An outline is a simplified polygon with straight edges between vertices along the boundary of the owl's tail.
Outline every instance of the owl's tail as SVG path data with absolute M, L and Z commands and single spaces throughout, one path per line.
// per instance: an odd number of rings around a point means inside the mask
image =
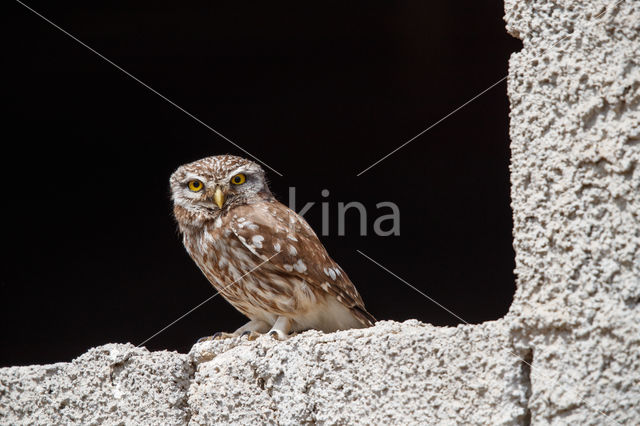
M 364 307 L 354 306 L 351 307 L 351 311 L 358 320 L 362 323 L 364 327 L 370 327 L 374 325 L 377 321 Z

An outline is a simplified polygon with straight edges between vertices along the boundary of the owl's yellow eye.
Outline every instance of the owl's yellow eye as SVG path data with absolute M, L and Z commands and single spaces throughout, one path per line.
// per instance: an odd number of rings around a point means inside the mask
M 231 178 L 231 183 L 238 185 L 242 184 L 246 181 L 246 177 L 244 174 L 240 173 Z
M 196 192 L 198 192 L 202 190 L 204 185 L 203 184 L 201 181 L 197 180 L 192 180 L 188 182 L 188 187 L 191 191 Z

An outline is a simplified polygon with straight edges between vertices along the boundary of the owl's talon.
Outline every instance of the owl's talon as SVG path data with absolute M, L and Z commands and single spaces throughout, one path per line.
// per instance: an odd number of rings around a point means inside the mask
M 273 325 L 270 331 L 269 330 L 269 335 L 273 338 L 280 341 L 287 340 L 289 336 L 288 337 L 288 333 L 291 329 L 291 320 L 288 318 L 283 316 L 279 316 Z
M 234 334 L 225 332 L 216 332 L 212 337 L 213 340 L 221 340 L 229 338 L 236 337 Z
M 277 340 L 282 341 L 287 340 L 288 336 L 283 333 L 279 330 L 273 330 L 269 332 L 269 336 Z
M 249 341 L 251 341 L 255 340 L 262 335 L 260 333 L 253 331 L 246 331 L 241 334 L 241 337 L 245 337 L 246 336 Z
M 237 337 L 233 334 L 224 332 L 217 332 L 210 336 L 203 337 L 199 339 L 198 339 L 197 343 L 206 342 L 204 341 L 220 340 L 233 337 Z

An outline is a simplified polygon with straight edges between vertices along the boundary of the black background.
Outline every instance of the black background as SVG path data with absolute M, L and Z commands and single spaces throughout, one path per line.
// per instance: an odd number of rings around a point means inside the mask
M 363 251 L 470 323 L 501 318 L 508 310 L 514 290 L 509 183 L 508 101 L 504 82 L 359 177 L 358 173 L 507 74 L 508 56 L 521 45 L 504 31 L 502 2 L 265 2 L 261 3 L 97 2 L 70 3 L 27 1 L 29 5 L 283 174 L 268 173 L 273 191 L 286 205 L 289 187 L 296 187 L 298 210 L 305 202 L 317 202 L 305 217 L 320 234 L 322 200 L 329 203 L 332 234 L 321 238 L 330 253 L 348 273 L 363 296 L 368 310 L 379 319 L 404 320 L 414 318 L 437 325 L 454 325 L 461 322 L 356 252 Z M 209 155 L 243 153 L 16 2 L 5 2 L 2 14 L 5 37 L 3 96 L 9 111 L 2 118 L 2 271 L 0 278 L 2 338 L 0 366 L 69 360 L 93 346 L 111 342 L 139 343 L 215 293 L 185 252 L 171 215 L 167 178 L 178 165 Z M 147 343 L 148 349 L 188 351 L 196 338 L 243 325 L 245 318 L 218 296 Z M 374 206 L 381 201 L 394 201 L 401 209 L 401 236 L 381 237 L 372 234 L 373 221 L 383 212 Z M 368 208 L 368 236 L 359 236 L 357 215 L 347 216 L 347 236 L 337 236 L 337 202 L 360 201 Z M 319 194 L 325 188 L 331 191 L 326 199 Z

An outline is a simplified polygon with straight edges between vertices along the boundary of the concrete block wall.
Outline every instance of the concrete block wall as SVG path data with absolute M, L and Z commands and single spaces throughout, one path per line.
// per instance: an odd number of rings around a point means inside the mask
M 385 320 L 371 329 L 324 334 L 310 330 L 283 343 L 264 338 L 251 342 L 240 339 L 196 344 L 189 354 L 153 352 L 120 343 L 101 346 L 68 363 L 0 369 L 0 424 L 107 424 L 298 423 L 587 424 L 639 424 L 640 414 L 640 73 L 640 0 L 595 3 L 569 0 L 505 1 L 507 30 L 525 46 L 511 57 L 507 89 L 511 104 L 511 173 L 517 289 L 511 310 L 502 320 L 442 329 L 410 320 L 402 324 Z
M 511 324 L 514 347 L 532 358 L 530 411 L 535 423 L 597 424 L 620 422 L 637 425 L 640 419 L 640 194 L 640 1 L 602 2 L 562 1 L 523 1 L 507 0 L 505 5 L 507 30 L 523 41 L 524 49 L 511 57 L 508 86 L 511 109 L 510 113 L 512 205 L 514 217 L 514 244 L 516 255 L 517 292 L 508 316 Z

